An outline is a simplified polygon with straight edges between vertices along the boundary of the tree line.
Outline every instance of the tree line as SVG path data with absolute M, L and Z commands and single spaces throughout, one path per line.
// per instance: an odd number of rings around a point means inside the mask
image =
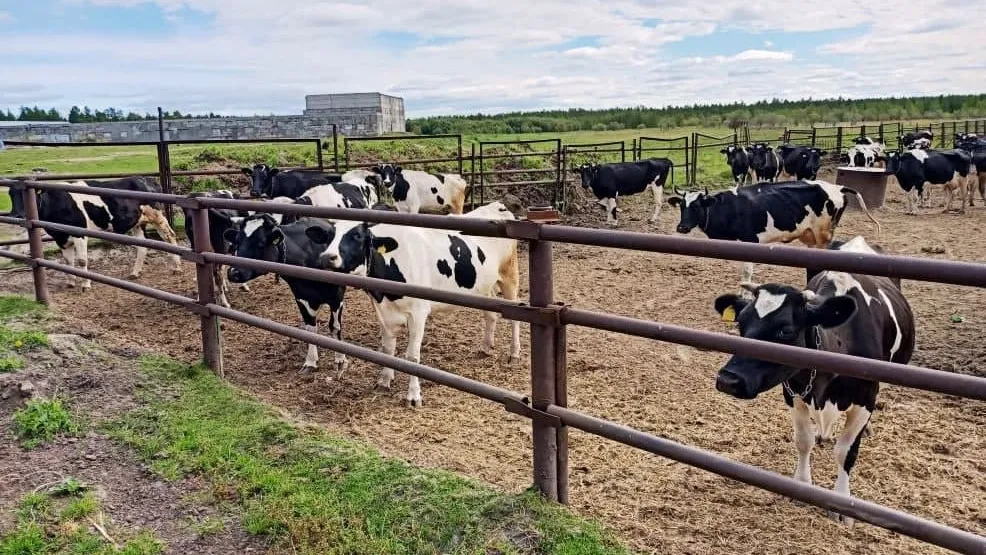
M 919 97 L 852 99 L 841 98 L 820 100 L 807 99 L 794 101 L 777 99 L 748 103 L 717 104 L 650 108 L 644 106 L 597 110 L 577 109 L 518 112 L 493 115 L 437 116 L 407 120 L 406 127 L 410 133 L 427 135 L 452 133 L 473 134 L 503 134 L 656 128 L 701 127 L 737 127 L 771 128 L 805 126 L 820 123 L 830 124 L 927 119 L 933 120 L 974 118 L 986 115 L 986 94 L 972 95 L 947 95 Z
M 58 122 L 81 123 L 130 121 L 158 120 L 158 115 L 148 113 L 140 114 L 132 111 L 126 112 L 115 108 L 99 109 L 94 110 L 87 106 L 80 108 L 74 105 L 67 115 L 62 115 L 56 108 L 44 109 L 37 106 L 31 107 L 22 106 L 16 115 L 10 110 L 0 110 L 0 121 L 45 122 Z M 168 120 L 181 119 L 215 119 L 223 117 L 212 112 L 201 115 L 183 114 L 178 109 L 171 112 L 163 111 L 163 118 Z

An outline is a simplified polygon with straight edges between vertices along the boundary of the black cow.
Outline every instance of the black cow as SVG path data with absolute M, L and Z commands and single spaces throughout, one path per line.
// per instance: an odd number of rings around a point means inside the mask
M 252 178 L 252 183 L 250 191 L 252 197 L 264 197 L 273 198 L 281 196 L 293 199 L 300 197 L 305 191 L 316 185 L 342 182 L 342 175 L 314 170 L 281 170 L 275 167 L 270 167 L 265 164 L 256 164 L 252 168 L 242 167 L 242 172 Z
M 897 151 L 889 153 L 885 173 L 894 176 L 908 197 L 908 209 L 905 214 L 916 214 L 916 206 L 919 198 L 922 203 L 926 203 L 924 188 L 926 183 L 933 185 L 942 185 L 946 194 L 945 212 L 950 211 L 954 194 L 957 189 L 962 197 L 961 213 L 965 213 L 966 196 L 971 194 L 975 185 L 975 173 L 970 153 L 960 149 L 937 151 L 926 151 L 922 149 L 912 149 L 901 153 Z
M 783 172 L 793 177 L 798 180 L 813 180 L 817 179 L 817 174 L 821 166 L 821 158 L 827 155 L 827 152 L 815 147 L 785 145 L 780 146 L 780 156 L 783 162 Z
M 139 176 L 107 181 L 77 181 L 65 184 L 92 187 L 93 194 L 70 193 L 54 190 L 38 191 L 39 214 L 40 220 L 76 227 L 101 230 L 124 234 L 130 232 L 135 237 L 144 238 L 146 225 L 150 224 L 156 229 L 160 237 L 173 245 L 177 245 L 177 237 L 161 211 L 159 203 L 148 203 L 132 199 L 98 196 L 98 189 L 161 193 L 161 185 L 154 180 Z M 88 269 L 88 241 L 86 236 L 77 236 L 54 230 L 46 230 L 61 250 L 67 264 Z M 15 185 L 9 188 L 12 205 L 12 214 L 16 217 L 24 217 L 24 188 Z M 147 253 L 147 247 L 136 247 L 135 262 L 129 277 L 136 278 L 140 276 Z M 181 261 L 179 255 L 171 255 L 175 273 L 181 273 Z M 83 290 L 91 289 L 91 280 L 83 279 L 81 285 Z M 69 284 L 75 285 L 75 277 Z
M 980 138 L 975 133 L 960 133 L 955 135 L 955 148 L 964 150 L 970 154 L 977 173 L 978 189 L 982 200 L 986 205 L 986 139 Z M 974 196 L 972 191 L 969 192 L 969 200 L 970 206 L 974 206 Z
M 783 163 L 781 158 L 778 153 L 774 151 L 773 147 L 765 143 L 755 143 L 749 147 L 750 159 L 750 166 L 754 173 L 756 182 L 774 182 L 783 170 Z
M 752 169 L 750 160 L 750 156 L 745 147 L 735 146 L 728 146 L 720 150 L 720 154 L 725 154 L 727 163 L 729 166 L 735 184 L 741 186 L 746 184 L 747 178 Z M 757 176 L 751 174 L 751 180 L 756 182 Z
M 250 214 L 246 211 L 229 209 L 209 208 L 207 212 L 209 221 L 210 246 L 215 253 L 228 253 L 231 249 L 229 242 L 225 239 L 224 235 L 227 230 L 235 227 L 239 221 Z M 214 264 L 214 281 L 220 305 L 227 307 L 231 306 L 228 300 L 229 285 L 221 264 Z M 190 246 L 194 249 L 195 241 L 195 227 L 193 215 L 193 211 L 187 208 L 183 208 L 185 220 L 185 230 Z M 239 197 L 230 190 L 218 190 L 202 195 L 213 198 L 235 199 Z M 239 286 L 243 291 L 249 291 L 249 284 L 244 283 Z
M 681 218 L 677 227 L 678 233 L 687 234 L 697 226 L 711 239 L 730 240 L 754 243 L 788 243 L 798 240 L 810 247 L 826 248 L 832 240 L 835 228 L 846 210 L 848 194 L 856 195 L 858 202 L 869 219 L 875 223 L 879 234 L 880 225 L 866 208 L 862 196 L 853 189 L 823 181 L 795 181 L 741 187 L 711 195 L 707 191 L 703 192 L 674 193 L 683 196 L 669 198 L 669 204 L 680 207 Z M 742 281 L 752 281 L 753 263 L 743 263 Z
M 742 284 L 754 299 L 749 301 L 735 294 L 722 295 L 715 300 L 714 307 L 726 321 L 737 321 L 741 335 L 747 338 L 904 364 L 910 361 L 915 345 L 915 323 L 911 309 L 899 286 L 899 281 L 883 277 L 829 271 L 809 272 L 807 290 L 780 284 Z M 784 400 L 791 409 L 798 460 L 794 474 L 795 479 L 811 484 L 810 455 L 815 444 L 832 438 L 840 413 L 846 413 L 846 423 L 835 444 L 834 453 L 838 467 L 835 492 L 850 496 L 849 475 L 857 460 L 861 440 L 875 407 L 880 383 L 797 366 L 790 366 L 735 355 L 718 371 L 715 387 L 719 391 L 740 399 L 752 399 L 778 385 L 782 386 Z M 833 244 L 832 248 L 847 252 L 878 254 L 861 236 L 842 244 Z M 849 518 L 832 515 L 836 519 L 851 525 Z M 816 431 L 811 430 L 813 417 L 817 425 Z
M 921 130 L 923 131 L 909 132 L 898 137 L 899 141 L 901 147 L 909 149 L 916 147 L 921 148 L 930 148 L 933 141 L 934 135 L 930 130 Z
M 614 226 L 618 225 L 616 204 L 618 195 L 625 196 L 640 193 L 648 188 L 652 189 L 655 199 L 655 209 L 650 223 L 658 223 L 663 195 L 663 189 L 669 174 L 673 168 L 673 162 L 666 158 L 653 158 L 634 162 L 616 163 L 596 165 L 586 164 L 579 167 L 583 188 L 591 189 L 597 199 L 605 201 L 607 210 L 607 224 Z

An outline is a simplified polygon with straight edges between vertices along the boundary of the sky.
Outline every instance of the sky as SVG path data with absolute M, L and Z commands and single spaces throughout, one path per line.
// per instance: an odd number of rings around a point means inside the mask
M 0 108 L 35 104 L 67 111 L 73 104 L 138 111 L 173 110 L 240 115 L 301 113 L 305 94 L 381 92 L 403 96 L 408 117 L 431 115 L 577 107 L 590 108 L 683 105 L 781 98 L 794 99 L 986 92 L 986 63 L 975 39 L 979 23 L 986 18 L 986 2 L 975 0 L 761 2 L 753 0 L 357 0 L 0 0 Z

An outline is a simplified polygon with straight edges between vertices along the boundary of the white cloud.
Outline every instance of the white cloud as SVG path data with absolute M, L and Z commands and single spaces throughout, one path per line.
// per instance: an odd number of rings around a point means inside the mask
M 161 105 L 170 109 L 232 113 L 297 113 L 302 109 L 304 94 L 378 90 L 404 96 L 410 113 L 491 112 L 517 108 L 582 106 L 586 107 L 683 104 L 781 97 L 865 96 L 981 91 L 981 64 L 973 44 L 953 29 L 957 22 L 983 20 L 986 2 L 954 8 L 955 0 L 925 0 L 917 7 L 884 0 L 835 0 L 798 6 L 797 18 L 772 5 L 739 0 L 712 3 L 684 0 L 379 0 L 62 0 L 69 18 L 93 6 L 131 7 L 151 1 L 173 17 L 174 34 L 152 36 L 75 32 L 4 31 L 5 66 L 0 106 L 36 101 L 67 107 L 74 103 L 145 110 Z M 697 36 L 714 45 L 718 30 L 801 32 L 858 29 L 847 38 L 812 51 L 800 48 L 796 38 L 782 41 L 782 51 L 767 39 L 732 50 L 724 40 L 719 55 L 671 56 L 672 44 Z M 209 14 L 208 27 L 182 27 L 189 9 Z M 411 34 L 425 41 L 405 46 L 398 40 Z

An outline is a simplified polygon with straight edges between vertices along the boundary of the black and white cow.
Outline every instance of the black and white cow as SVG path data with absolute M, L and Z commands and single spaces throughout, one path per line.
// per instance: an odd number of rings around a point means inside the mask
M 606 203 L 607 223 L 612 226 L 618 225 L 617 212 L 617 198 L 642 192 L 649 188 L 653 191 L 655 199 L 655 210 L 649 222 L 658 223 L 663 197 L 663 189 L 674 163 L 668 158 L 652 158 L 639 161 L 596 165 L 586 164 L 578 167 L 583 187 L 592 191 L 596 198 Z
M 978 189 L 984 204 L 986 204 L 986 139 L 979 138 L 975 133 L 962 133 L 955 136 L 955 148 L 964 150 L 970 154 L 977 173 Z M 974 206 L 974 196 L 970 190 L 969 199 L 970 206 Z
M 370 169 L 381 177 L 382 184 L 393 196 L 398 212 L 417 213 L 422 209 L 442 209 L 446 207 L 454 214 L 463 214 L 468 183 L 459 174 L 445 173 L 434 174 L 416 170 L 404 170 L 400 165 L 382 164 Z
M 449 291 L 472 293 L 492 297 L 498 289 L 506 300 L 518 299 L 519 283 L 517 240 L 511 239 L 471 236 L 449 231 L 405 226 L 339 221 L 331 230 L 319 225 L 308 228 L 308 237 L 321 253 L 320 267 L 361 275 Z M 448 311 L 457 307 L 431 301 L 376 291 L 367 291 L 372 300 L 381 328 L 381 351 L 392 356 L 396 349 L 396 334 L 404 324 L 408 330 L 407 359 L 418 363 L 427 319 L 431 313 Z M 516 219 L 502 202 L 494 202 L 460 216 L 497 220 Z M 499 314 L 488 311 L 485 315 L 485 330 L 481 351 L 493 355 L 495 327 Z M 422 400 L 419 379 L 411 375 L 405 399 L 407 406 L 421 406 Z M 520 330 L 518 321 L 512 321 L 512 346 L 507 363 L 518 362 L 520 354 Z M 377 385 L 389 389 L 394 376 L 393 369 L 383 367 Z
M 746 184 L 748 176 L 753 183 L 758 180 L 758 176 L 754 173 L 750 159 L 750 154 L 745 147 L 739 146 L 728 146 L 719 151 L 726 156 L 726 161 L 729 166 L 735 184 L 741 186 Z
M 238 210 L 214 208 L 208 208 L 210 244 L 213 252 L 224 254 L 230 252 L 230 244 L 224 237 L 226 230 L 233 228 L 245 217 L 249 215 L 249 212 Z M 220 305 L 230 307 L 228 298 L 229 286 L 225 272 L 220 264 L 214 264 L 214 281 Z M 190 246 L 194 249 L 195 241 L 195 226 L 192 209 L 183 208 L 185 231 Z M 230 190 L 217 190 L 203 195 L 212 198 L 234 199 L 239 198 Z M 244 283 L 239 286 L 243 291 L 249 291 L 249 284 Z
M 144 238 L 146 225 L 150 224 L 156 229 L 160 237 L 169 243 L 177 245 L 176 235 L 156 203 L 147 203 L 132 199 L 98 196 L 98 189 L 161 193 L 161 186 L 154 180 L 139 176 L 107 181 L 77 181 L 63 184 L 93 188 L 93 194 L 72 193 L 54 190 L 38 191 L 39 213 L 40 220 L 94 230 L 110 231 L 123 234 L 130 233 L 137 238 Z M 57 230 L 46 230 L 61 250 L 67 265 L 88 269 L 88 238 L 84 236 L 74 236 Z M 16 217 L 24 217 L 24 189 L 15 185 L 8 189 L 12 202 L 12 214 Z M 140 276 L 147 253 L 147 247 L 136 247 L 136 257 L 129 278 L 136 278 Z M 176 273 L 181 273 L 181 261 L 179 255 L 170 255 Z M 91 279 L 82 279 L 81 286 L 83 290 L 91 289 Z M 74 285 L 77 279 L 73 278 L 69 285 Z
M 817 174 L 821 166 L 821 161 L 822 157 L 826 156 L 827 152 L 815 147 L 785 145 L 780 146 L 780 155 L 783 162 L 783 173 L 797 180 L 812 180 L 817 179 Z
M 314 170 L 283 170 L 263 164 L 257 164 L 250 168 L 245 167 L 240 170 L 253 179 L 249 194 L 254 197 L 265 197 L 272 198 L 282 196 L 292 198 L 297 198 L 314 185 L 337 183 L 343 180 L 341 175 Z
M 946 195 L 945 212 L 950 211 L 955 191 L 959 191 L 962 200 L 960 212 L 964 213 L 967 195 L 971 195 L 977 182 L 976 171 L 969 153 L 960 149 L 937 151 L 928 151 L 916 148 L 901 153 L 897 151 L 890 153 L 887 159 L 886 174 L 895 176 L 902 189 L 907 193 L 908 207 L 906 214 L 916 214 L 916 206 L 920 198 L 922 203 L 926 203 L 924 192 L 925 184 L 942 185 Z
M 885 154 L 886 148 L 884 144 L 869 137 L 865 136 L 855 138 L 853 146 L 848 151 L 848 165 L 851 167 L 874 167 L 882 163 L 885 159 Z
M 757 182 L 766 182 L 771 183 L 775 181 L 783 170 L 783 162 L 779 154 L 775 151 L 773 147 L 766 143 L 755 143 L 748 148 L 750 159 L 750 165 Z
M 830 271 L 809 272 L 806 290 L 779 284 L 742 284 L 753 297 L 751 301 L 734 294 L 722 295 L 715 300 L 714 307 L 724 320 L 737 322 L 741 337 L 904 364 L 910 361 L 915 345 L 915 322 L 910 306 L 901 291 L 899 279 Z M 810 457 L 814 444 L 832 439 L 840 414 L 845 412 L 846 422 L 834 446 L 837 474 L 835 492 L 850 496 L 849 476 L 858 458 L 861 439 L 875 409 L 879 383 L 798 366 L 790 366 L 734 355 L 718 372 L 715 384 L 717 390 L 739 399 L 752 399 L 780 384 L 792 417 L 797 458 L 794 479 L 812 484 Z M 878 254 L 859 236 L 845 243 L 833 244 L 832 248 L 845 252 Z M 851 525 L 851 519 L 833 514 L 833 518 Z
M 785 182 L 741 187 L 711 195 L 707 191 L 682 193 L 674 190 L 679 197 L 669 198 L 669 204 L 680 207 L 681 216 L 677 229 L 678 233 L 686 234 L 697 227 L 711 239 L 728 240 L 765 244 L 778 242 L 789 243 L 796 240 L 814 248 L 826 248 L 831 243 L 835 229 L 847 208 L 847 195 L 854 195 L 868 218 L 876 225 L 879 235 L 881 228 L 879 222 L 870 214 L 861 195 L 853 189 L 824 181 L 803 181 Z M 753 263 L 744 263 L 741 281 L 751 281 L 753 276 Z
M 314 257 L 303 231 L 316 220 L 309 218 L 301 218 L 291 215 L 253 213 L 239 220 L 236 226 L 224 232 L 224 238 L 230 245 L 230 253 L 242 257 L 289 264 L 314 267 Z M 345 287 L 286 276 L 277 276 L 285 280 L 293 294 L 304 324 L 309 331 L 317 331 L 317 312 L 321 306 L 328 305 L 331 311 L 329 323 L 330 333 L 339 340 L 342 336 L 341 317 Z M 348 182 L 315 186 L 293 201 L 286 197 L 277 197 L 271 202 L 283 202 L 320 207 L 351 208 L 367 209 L 361 188 Z M 266 273 L 231 265 L 227 273 L 230 282 L 244 284 Z M 317 368 L 319 355 L 316 345 L 310 345 L 301 372 L 311 371 Z M 346 366 L 346 355 L 335 353 L 335 363 L 340 370 Z M 325 225 L 332 226 L 328 220 L 317 220 Z M 299 220 L 305 223 L 293 226 Z
M 923 131 L 909 132 L 899 136 L 898 138 L 900 146 L 905 149 L 922 148 L 930 148 L 933 141 L 934 135 L 930 130 L 921 130 Z

